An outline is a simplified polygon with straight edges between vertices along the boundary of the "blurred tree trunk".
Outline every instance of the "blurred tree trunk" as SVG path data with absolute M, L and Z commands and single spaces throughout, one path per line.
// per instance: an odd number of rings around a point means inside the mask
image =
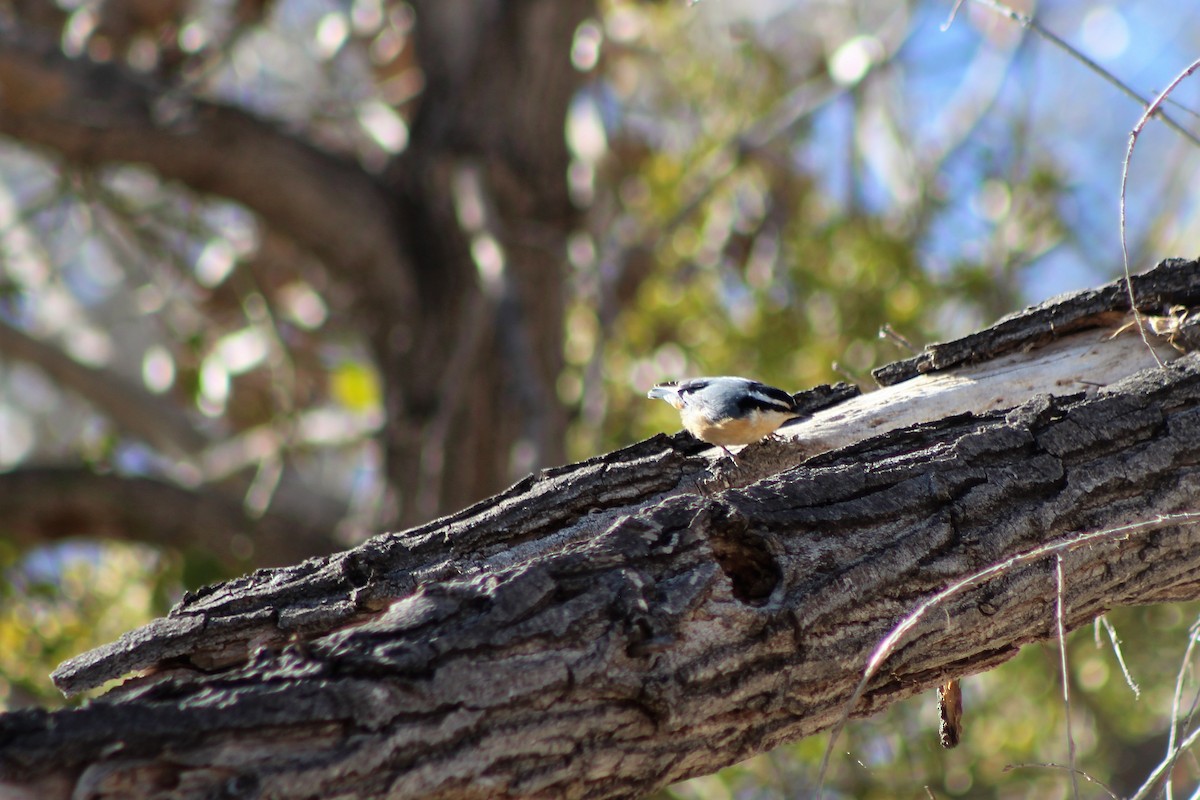
M 349 552 L 212 586 L 187 597 L 169 616 L 61 666 L 55 678 L 64 691 L 80 691 L 133 672 L 138 676 L 81 710 L 29 710 L 0 717 L 0 795 L 24 798 L 316 798 L 633 797 L 836 725 L 848 706 L 863 716 L 952 678 L 992 668 L 1030 642 L 1051 640 L 1116 606 L 1200 598 L 1200 517 L 1193 511 L 1200 478 L 1200 324 L 1186 322 L 1200 305 L 1200 264 L 1168 262 L 1134 282 L 1139 305 L 1163 335 L 1147 334 L 1162 366 L 1128 325 L 1128 295 L 1120 282 L 1037 307 L 879 372 L 882 390 L 834 404 L 785 432 L 789 440 L 748 447 L 735 470 L 711 481 L 724 458 L 686 437 L 660 437 L 575 465 L 546 471 L 471 509 L 402 534 L 382 535 Z M 876 664 L 860 698 L 854 691 L 872 661 Z
M 567 107 L 582 78 L 569 59 L 575 28 L 595 9 L 592 0 L 512 2 L 414 2 L 417 57 L 426 82 L 407 150 L 378 177 L 249 112 L 190 96 L 180 75 L 172 73 L 168 44 L 152 78 L 125 70 L 118 63 L 64 58 L 59 45 L 67 18 L 36 3 L 15 6 L 14 26 L 0 34 L 0 132 L 53 152 L 65 162 L 85 168 L 127 162 L 146 164 L 167 179 L 242 203 L 274 230 L 312 252 L 353 298 L 354 320 L 371 344 L 384 381 L 386 473 L 400 520 L 409 524 L 457 509 L 500 489 L 531 469 L 563 462 L 566 414 L 555 393 L 561 363 L 566 239 L 578 221 L 566 185 L 569 156 L 563 136 Z M 97 25 L 118 52 L 140 32 L 170 33 L 185 5 L 123 2 L 104 3 Z M 269 4 L 242 2 L 236 12 L 247 20 L 261 18 Z M 262 552 L 259 563 L 279 563 L 293 556 Z
M 388 175 L 402 199 L 401 221 L 410 247 L 419 299 L 415 320 L 398 319 L 384 312 L 385 325 L 376 341 L 389 387 L 387 446 L 390 481 L 404 499 L 403 518 L 409 524 L 471 503 L 537 467 L 563 462 L 566 416 L 555 392 L 561 366 L 566 267 L 565 242 L 579 219 L 567 192 L 568 154 L 564 134 L 567 107 L 582 78 L 569 61 L 576 26 L 594 10 L 591 0 L 486 3 L 433 1 L 413 3 L 418 15 L 417 49 L 427 84 L 408 150 Z

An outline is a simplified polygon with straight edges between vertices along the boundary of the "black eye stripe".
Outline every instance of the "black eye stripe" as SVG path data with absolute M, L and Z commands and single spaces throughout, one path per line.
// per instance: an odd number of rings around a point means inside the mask
M 716 379 L 697 378 L 681 381 L 668 382 L 659 385 L 673 387 L 681 399 L 693 395 L 702 394 L 704 390 L 721 380 L 736 381 L 736 386 L 744 394 L 737 401 L 737 407 L 744 413 L 754 410 L 788 412 L 794 409 L 794 400 L 790 394 L 783 390 L 755 381 L 728 378 Z
M 753 391 L 768 398 L 789 409 L 794 408 L 795 402 L 791 395 L 784 391 L 774 387 L 756 383 L 753 387 Z
M 758 397 L 751 394 L 738 399 L 739 412 L 747 413 L 752 411 L 773 412 L 789 412 L 793 410 L 794 406 L 789 396 L 787 403 L 774 398 Z

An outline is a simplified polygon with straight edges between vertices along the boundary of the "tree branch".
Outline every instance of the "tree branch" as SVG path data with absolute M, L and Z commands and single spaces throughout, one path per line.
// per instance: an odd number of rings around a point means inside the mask
M 40 369 L 60 387 L 78 394 L 99 411 L 109 417 L 121 430 L 174 457 L 196 458 L 210 443 L 209 437 L 192 424 L 187 415 L 178 405 L 158 397 L 109 370 L 99 369 L 80 363 L 56 347 L 0 321 L 0 355 L 28 362 Z
M 394 207 L 386 194 L 356 165 L 338 159 L 241 110 L 172 93 L 115 65 L 65 57 L 52 41 L 19 28 L 0 35 L 0 133 L 51 149 L 70 162 L 84 167 L 113 162 L 144 163 L 169 180 L 178 180 L 198 192 L 216 194 L 241 203 L 261 215 L 265 221 L 309 249 L 343 279 L 369 287 L 361 293 L 375 308 L 402 317 L 416 309 L 411 267 L 401 261 Z
M 236 482 L 210 483 L 204 490 L 193 490 L 155 479 L 118 475 L 101 475 L 87 469 L 22 467 L 0 476 L 0 519 L 5 520 L 6 537 L 19 546 L 30 547 L 65 537 L 92 537 L 139 541 L 186 550 L 202 542 L 231 569 L 244 568 L 248 562 L 262 566 L 286 564 L 335 549 L 336 538 L 330 529 L 342 510 L 323 501 L 288 472 L 286 486 L 269 513 L 255 520 L 247 515 Z M 179 460 L 201 462 L 212 442 L 177 406 L 155 396 L 110 370 L 96 369 L 75 361 L 58 349 L 0 321 L 0 355 L 25 361 L 46 372 L 59 386 L 75 392 L 109 418 L 122 431 Z
M 97 473 L 84 468 L 29 467 L 0 475 L 0 512 L 6 540 L 19 547 L 30 547 L 62 539 L 88 537 L 143 542 L 185 551 L 198 546 L 231 569 L 244 569 L 247 563 L 266 565 L 287 564 L 332 550 L 334 538 L 327 529 L 303 524 L 280 514 L 269 514 L 255 520 L 247 516 L 241 503 L 214 490 L 194 491 L 150 478 Z
M 1083 363 L 1076 377 L 1065 372 L 1063 353 L 1143 346 L 1135 334 L 1113 336 L 1128 316 L 1128 297 L 1118 284 L 1061 299 L 996 325 L 997 336 L 976 338 L 983 361 L 935 366 L 892 386 L 891 400 L 871 409 L 872 395 L 845 400 L 788 429 L 787 440 L 749 447 L 740 469 L 712 481 L 721 459 L 685 437 L 659 437 L 585 462 L 533 475 L 507 492 L 443 520 L 299 566 L 261 572 L 191 594 L 166 617 L 59 668 L 58 685 L 73 692 L 134 671 L 138 675 L 84 708 L 62 712 L 24 711 L 0 717 L 0 789 L 51 798 L 204 797 L 221 792 L 269 797 L 625 797 L 717 768 L 834 725 L 878 646 L 914 609 L 952 584 L 1045 544 L 1139 520 L 1159 520 L 1063 554 L 1063 628 L 1072 630 L 1115 606 L 1200 597 L 1200 529 L 1172 512 L 1193 508 L 1200 485 L 1200 356 L 1179 354 L 1160 369 L 1147 354 Z M 862 716 L 957 676 L 991 669 L 1027 643 L 1054 638 L 1058 585 L 1051 557 L 1013 561 L 1013 568 L 947 597 L 936 613 L 915 620 L 853 710 Z M 1138 306 L 1181 348 L 1193 339 L 1184 317 L 1165 315 L 1173 305 L 1200 306 L 1200 263 L 1173 261 L 1138 279 Z M 955 386 L 1015 376 L 1002 410 L 986 394 L 958 394 L 959 405 L 927 401 L 941 380 Z M 896 403 L 936 408 L 934 416 L 887 430 Z M 804 433 L 840 422 L 859 436 L 809 440 Z M 1066 335 L 1056 336 L 1055 321 L 1072 320 Z

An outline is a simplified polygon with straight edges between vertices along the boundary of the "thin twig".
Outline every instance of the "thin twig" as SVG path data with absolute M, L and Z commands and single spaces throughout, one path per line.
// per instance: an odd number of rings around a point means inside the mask
M 1177 675 L 1172 702 L 1171 721 L 1166 758 L 1172 762 L 1177 755 L 1175 745 L 1179 730 L 1180 714 L 1180 707 L 1184 682 L 1200 632 L 1200 619 L 1190 627 L 1188 644 L 1182 657 Z M 1169 781 L 1164 791 L 1166 800 L 1172 800 L 1173 794 L 1173 788 Z
M 940 29 L 943 33 L 948 31 L 952 25 L 957 15 L 965 0 L 955 0 L 954 4 L 946 20 L 942 25 Z
M 1115 794 L 1111 788 L 1085 771 L 1075 768 L 1051 762 L 1043 763 L 1031 763 L 1007 765 L 1003 768 L 1002 772 L 1009 772 L 1017 769 L 1034 768 L 1046 768 L 1064 770 L 1069 771 L 1082 777 L 1089 782 L 1094 784 L 1100 788 L 1114 800 L 1120 800 L 1119 796 Z
M 1143 106 L 1147 105 L 1150 101 L 1078 49 L 1040 24 L 1034 17 L 1016 10 L 996 0 L 972 0 L 978 4 L 988 8 L 1016 22 L 1025 28 L 1031 30 L 1056 45 L 1120 91 Z M 1183 127 L 1164 112 L 1158 111 L 1158 115 L 1171 129 L 1200 146 L 1200 137 Z M 956 12 L 960 3 L 956 3 L 954 11 Z
M 1068 768 L 1070 772 L 1073 800 L 1078 800 L 1079 792 L 1077 770 L 1075 763 L 1076 750 L 1072 728 L 1068 665 L 1065 636 L 1065 597 L 1062 552 L 1056 553 L 1056 621 L 1058 642 L 1060 651 L 1060 662 L 1068 747 Z
M 1124 658 L 1120 645 L 1121 644 L 1114 627 L 1105 615 L 1097 618 L 1097 623 L 1103 626 L 1107 632 L 1115 655 L 1127 684 L 1136 697 L 1140 699 L 1140 688 L 1133 678 Z M 1099 636 L 1097 631 L 1097 644 L 1099 644 Z
M 1200 729 L 1196 729 L 1185 739 L 1181 742 L 1177 750 L 1158 764 L 1138 790 L 1129 800 L 1147 800 L 1150 796 L 1158 782 L 1172 767 L 1178 754 L 1192 746 L 1200 737 Z
M 1127 187 L 1129 171 L 1133 152 L 1138 136 L 1151 117 L 1157 112 L 1163 102 L 1179 83 L 1192 74 L 1200 65 L 1199 58 L 1177 76 L 1148 106 L 1131 133 L 1123 165 L 1120 189 L 1120 236 L 1125 280 L 1131 306 L 1138 329 L 1147 348 L 1152 354 L 1159 366 L 1164 367 L 1163 363 L 1151 345 L 1137 305 L 1132 286 L 1127 237 Z M 1165 114 L 1159 114 L 1163 119 L 1167 119 Z M 1194 137 L 1188 136 L 1194 141 L 1200 144 Z M 986 0 L 975 0 L 982 3 Z
M 1174 514 L 1158 515 L 1151 519 L 1085 533 L 1045 544 L 1010 557 L 962 579 L 924 601 L 896 625 L 876 646 L 869 657 L 862 676 L 844 705 L 837 722 L 833 727 L 821 762 L 816 783 L 818 798 L 822 795 L 825 777 L 835 743 L 871 679 L 877 675 L 885 662 L 898 648 L 901 642 L 921 621 L 931 611 L 957 595 L 1017 568 L 1057 553 L 1108 540 L 1152 532 L 1170 525 L 1194 525 L 1200 522 L 1200 512 L 1181 512 Z

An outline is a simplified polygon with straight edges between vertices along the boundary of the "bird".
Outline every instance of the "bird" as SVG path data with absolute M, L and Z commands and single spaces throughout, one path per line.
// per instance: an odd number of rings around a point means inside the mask
M 803 415 L 792 395 L 781 389 L 747 378 L 731 376 L 693 378 L 656 384 L 647 394 L 648 399 L 662 399 L 679 410 L 684 428 L 696 438 L 719 447 L 737 464 L 737 459 L 727 446 L 753 443 L 776 431 L 783 423 Z

